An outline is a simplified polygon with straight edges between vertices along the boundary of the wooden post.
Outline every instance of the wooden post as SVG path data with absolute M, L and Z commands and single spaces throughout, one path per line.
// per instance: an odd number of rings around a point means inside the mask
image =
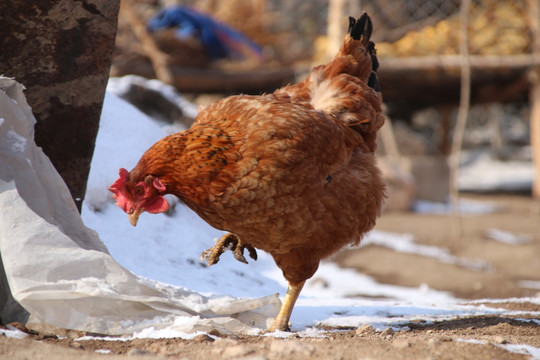
M 530 131 L 533 163 L 535 171 L 535 177 L 533 182 L 532 193 L 533 198 L 540 200 L 540 65 L 531 69 L 530 75 L 531 87 L 529 95 L 529 99 L 531 108 L 530 119 Z M 529 24 L 532 36 L 532 52 L 534 57 L 540 57 L 540 6 L 537 0 L 528 0 Z
M 540 200 L 540 69 L 538 68 L 531 70 L 530 80 L 531 78 L 530 103 L 531 108 L 530 117 L 530 130 L 532 153 L 533 165 L 535 170 L 534 172 L 535 176 L 533 181 L 532 192 L 533 198 Z
M 153 66 L 156 78 L 165 83 L 170 84 L 174 84 L 174 78 L 169 67 L 169 56 L 165 53 L 161 51 L 151 35 L 147 32 L 145 24 L 140 18 L 131 0 L 126 0 L 121 2 L 121 11 L 129 23 L 135 35 L 141 43 L 146 54 L 150 60 Z
M 62 0 L 43 0 L 38 2 L 28 1 L 0 1 L 0 74 L 14 78 L 26 87 L 25 95 L 37 122 L 35 126 L 35 141 L 47 155 L 66 183 L 79 210 L 85 197 L 88 176 L 98 130 L 102 106 L 114 48 L 119 0 L 80 1 Z
M 327 36 L 328 40 L 327 51 L 327 56 L 330 60 L 338 52 L 342 43 L 345 32 L 346 27 L 344 24 L 344 18 L 345 0 L 330 0 L 329 3 L 328 15 Z
M 453 238 L 461 239 L 463 235 L 463 228 L 459 208 L 459 169 L 461 154 L 461 149 L 469 112 L 470 103 L 471 81 L 471 71 L 468 47 L 468 33 L 467 29 L 468 19 L 468 13 L 470 8 L 471 0 L 462 0 L 460 12 L 461 25 L 460 32 L 461 36 L 460 45 L 460 55 L 462 60 L 461 67 L 461 81 L 460 100 L 456 124 L 454 132 L 449 162 L 450 176 L 449 190 L 450 194 L 450 203 L 452 211 L 453 226 L 452 229 L 454 233 Z

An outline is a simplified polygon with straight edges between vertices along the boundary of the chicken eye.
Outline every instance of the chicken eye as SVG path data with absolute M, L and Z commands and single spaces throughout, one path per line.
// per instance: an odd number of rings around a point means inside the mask
M 143 188 L 139 186 L 140 187 L 136 187 L 135 190 L 135 194 L 138 195 L 143 195 L 144 191 L 144 189 Z

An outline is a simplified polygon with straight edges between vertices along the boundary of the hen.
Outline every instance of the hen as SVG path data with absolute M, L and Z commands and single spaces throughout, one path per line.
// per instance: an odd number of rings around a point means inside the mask
M 305 281 L 315 274 L 321 260 L 348 244 L 358 244 L 365 233 L 373 228 L 383 205 L 384 185 L 374 157 L 377 130 L 385 123 L 381 108 L 382 99 L 375 70 L 378 66 L 374 44 L 370 39 L 373 24 L 366 12 L 358 19 L 350 18 L 349 31 L 340 50 L 331 62 L 314 68 L 304 81 L 261 96 L 232 96 L 212 104 L 200 112 L 191 129 L 162 138 L 145 152 L 133 170 L 119 169 L 119 179 L 109 188 L 120 207 L 128 214 L 132 225 L 136 225 L 141 212 L 158 213 L 166 211 L 169 206 L 163 194 L 174 194 L 212 226 L 229 232 L 201 256 L 212 266 L 226 248 L 233 250 L 236 258 L 244 263 L 243 250 L 248 249 L 251 257 L 256 258 L 255 247 L 271 254 L 289 284 L 280 312 L 268 330 L 287 330 L 292 310 Z

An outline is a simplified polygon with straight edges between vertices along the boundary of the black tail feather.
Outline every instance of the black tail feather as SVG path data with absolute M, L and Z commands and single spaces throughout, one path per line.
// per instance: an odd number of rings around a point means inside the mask
M 375 43 L 373 41 L 369 41 L 369 43 L 367 47 L 367 50 L 371 57 L 372 63 L 372 69 L 373 71 L 377 71 L 379 67 L 379 63 L 378 59 L 376 55 Z
M 356 23 L 356 19 L 354 17 L 350 16 L 349 17 L 349 22 L 348 33 L 351 34 L 351 37 L 355 38 L 356 41 L 357 39 L 352 34 L 352 30 Z
M 349 27 L 348 31 L 351 37 L 356 40 L 361 40 L 366 47 L 368 44 L 372 33 L 373 27 L 372 23 L 367 13 L 364 12 L 359 19 L 355 19 L 349 16 Z
M 354 40 L 361 40 L 371 58 L 372 64 L 372 71 L 368 80 L 368 85 L 380 93 L 380 86 L 376 72 L 379 67 L 379 62 L 376 55 L 375 43 L 370 40 L 373 30 L 373 26 L 370 18 L 365 11 L 360 18 L 356 19 L 352 17 L 349 17 L 349 25 L 348 32 Z
M 376 72 L 372 71 L 370 74 L 367 85 L 372 88 L 377 92 L 381 92 L 379 81 Z

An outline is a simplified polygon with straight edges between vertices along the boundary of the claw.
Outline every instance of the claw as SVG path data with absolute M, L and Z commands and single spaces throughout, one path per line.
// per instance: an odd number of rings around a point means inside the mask
M 209 266 L 216 264 L 219 260 L 222 253 L 227 249 L 233 251 L 235 259 L 241 262 L 246 264 L 248 263 L 244 256 L 244 249 L 248 249 L 249 255 L 252 259 L 257 260 L 257 253 L 254 247 L 248 244 L 242 242 L 240 238 L 233 234 L 229 233 L 222 236 L 216 243 L 213 247 L 202 252 L 199 258 L 201 262 L 207 261 Z
M 249 245 L 244 247 L 247 248 L 249 253 L 249 255 L 252 259 L 256 261 L 258 258 L 258 256 L 256 250 L 253 246 Z
M 223 253 L 224 249 L 220 248 L 216 249 L 215 248 L 211 248 L 202 252 L 199 258 L 199 261 L 202 262 L 207 261 L 208 265 L 211 266 L 217 263 L 219 260 L 220 255 Z
M 241 247 L 236 247 L 233 252 L 235 259 L 243 263 L 248 264 L 248 263 L 243 254 L 243 249 L 239 248 Z

